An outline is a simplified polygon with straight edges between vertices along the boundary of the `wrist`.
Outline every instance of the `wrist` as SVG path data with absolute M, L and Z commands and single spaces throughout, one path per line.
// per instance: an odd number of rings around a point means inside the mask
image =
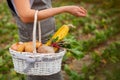
M 63 6 L 61 7 L 60 7 L 63 13 L 64 12 L 68 12 L 69 8 L 69 6 Z

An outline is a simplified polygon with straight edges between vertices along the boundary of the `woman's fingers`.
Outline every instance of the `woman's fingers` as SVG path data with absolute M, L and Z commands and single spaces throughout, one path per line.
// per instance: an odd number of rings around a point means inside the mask
M 85 13 L 77 12 L 76 13 L 77 18 L 78 17 L 83 17 L 87 15 Z
M 81 7 L 79 8 L 81 9 L 86 12 L 88 11 L 84 8 L 82 7 Z
M 78 17 L 82 16 L 86 16 L 87 11 L 82 7 L 76 6 L 67 6 L 65 7 L 67 12 L 73 15 Z
M 85 13 L 86 15 L 87 11 L 87 10 L 82 7 L 80 7 L 80 9 L 81 13 Z

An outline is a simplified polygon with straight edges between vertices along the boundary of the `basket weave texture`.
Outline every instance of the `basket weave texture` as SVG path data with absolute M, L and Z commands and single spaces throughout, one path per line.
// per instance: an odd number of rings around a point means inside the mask
M 10 53 L 11 53 L 14 66 L 14 70 L 19 73 L 29 75 L 51 75 L 56 73 L 60 71 L 61 69 L 62 59 L 65 53 L 65 50 L 63 50 L 58 53 L 43 54 L 39 54 L 33 55 L 33 53 L 21 52 L 23 53 L 15 51 L 11 49 L 9 49 Z

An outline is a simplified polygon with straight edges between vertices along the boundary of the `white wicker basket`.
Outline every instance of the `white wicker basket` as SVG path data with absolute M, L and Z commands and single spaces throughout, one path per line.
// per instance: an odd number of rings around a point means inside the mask
M 46 54 L 42 53 L 37 53 L 36 50 L 36 29 L 37 19 L 37 15 L 38 11 L 36 11 L 35 16 L 34 24 L 33 35 L 33 45 L 34 49 L 33 53 L 27 52 L 21 52 L 15 51 L 10 48 L 9 47 L 9 52 L 11 53 L 14 66 L 14 70 L 19 73 L 29 75 L 51 75 L 57 73 L 61 70 L 61 67 L 62 59 L 66 51 L 65 49 L 61 49 L 58 53 L 50 53 Z M 39 38 L 40 36 L 42 34 L 39 34 Z M 38 40 L 41 41 L 41 39 Z

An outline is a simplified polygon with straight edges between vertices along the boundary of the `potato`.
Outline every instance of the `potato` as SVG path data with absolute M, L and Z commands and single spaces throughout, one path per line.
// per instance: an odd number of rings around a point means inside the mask
M 11 49 L 15 50 L 16 51 L 17 51 L 19 43 L 14 43 L 11 47 Z
M 12 50 L 23 52 L 25 48 L 24 45 L 24 43 L 20 42 L 16 42 L 18 43 L 14 43 L 11 47 L 11 49 L 14 49 Z
M 23 44 L 19 44 L 18 47 L 17 51 L 22 52 L 24 52 L 25 48 L 25 45 Z
M 40 53 L 55 53 L 54 48 L 50 46 L 42 45 L 43 46 L 39 46 L 37 52 Z
M 22 43 L 24 42 L 20 42 L 14 43 L 11 47 L 11 49 L 16 50 L 14 51 L 25 52 L 23 51 L 28 52 L 33 52 L 33 42 L 32 41 L 30 42 L 26 42 Z M 42 43 L 37 41 L 36 44 L 36 50 L 40 45 L 41 47 Z
M 28 42 L 24 43 L 25 45 L 25 52 L 33 52 L 33 42 Z M 43 44 L 40 42 L 36 42 L 36 49 L 40 46 Z
M 40 42 L 36 42 L 36 48 L 37 48 L 43 44 Z
M 25 52 L 33 52 L 33 47 L 32 42 L 26 42 L 25 44 L 24 42 L 25 48 Z

